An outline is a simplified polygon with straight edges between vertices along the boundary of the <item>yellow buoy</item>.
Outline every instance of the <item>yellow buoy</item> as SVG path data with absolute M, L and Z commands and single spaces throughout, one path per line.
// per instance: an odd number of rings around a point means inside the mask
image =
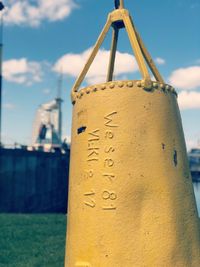
M 109 14 L 107 22 L 81 74 L 77 80 L 72 90 L 73 116 L 69 196 L 69 211 L 67 231 L 67 239 L 65 267 L 200 267 L 200 238 L 197 212 L 188 164 L 185 144 L 180 115 L 177 103 L 177 95 L 173 87 L 165 84 L 136 30 L 128 11 L 123 7 L 123 0 L 115 11 Z M 126 27 L 142 76 L 142 80 L 112 81 L 119 28 Z M 113 36 L 107 82 L 78 90 L 110 27 L 113 26 Z M 151 81 L 146 62 L 157 80 Z

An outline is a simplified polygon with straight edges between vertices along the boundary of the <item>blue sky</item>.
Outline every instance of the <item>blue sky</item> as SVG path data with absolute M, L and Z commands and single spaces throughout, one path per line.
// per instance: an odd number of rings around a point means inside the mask
M 63 135 L 70 136 L 71 126 L 71 112 L 70 91 L 75 79 L 86 59 L 91 48 L 94 44 L 106 20 L 108 12 L 112 11 L 114 4 L 114 0 L 27 0 L 8 0 L 3 2 L 7 7 L 4 16 L 4 63 L 3 70 L 4 74 L 3 89 L 3 141 L 8 144 L 19 143 L 30 144 L 34 118 L 38 105 L 55 97 L 59 74 L 62 69 L 63 75 L 63 81 L 62 96 L 64 100 L 63 109 Z M 179 93 L 179 100 L 186 140 L 189 148 L 196 145 L 200 139 L 200 36 L 199 32 L 200 24 L 200 0 L 167 0 L 163 1 L 153 0 L 125 0 L 125 6 L 131 11 L 135 24 L 166 82 L 172 83 L 177 89 Z M 128 39 L 124 31 L 121 31 L 117 58 L 119 66 L 116 70 L 116 77 L 121 79 L 126 78 L 132 79 L 137 78 L 139 74 Z M 84 84 L 97 82 L 104 79 L 104 67 L 109 50 L 111 33 L 109 34 L 91 71 Z

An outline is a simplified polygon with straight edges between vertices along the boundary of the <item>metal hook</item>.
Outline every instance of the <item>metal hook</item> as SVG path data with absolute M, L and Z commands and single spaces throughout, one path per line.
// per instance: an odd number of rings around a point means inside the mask
M 118 9 L 123 9 L 124 7 L 124 0 L 115 0 L 115 8 Z

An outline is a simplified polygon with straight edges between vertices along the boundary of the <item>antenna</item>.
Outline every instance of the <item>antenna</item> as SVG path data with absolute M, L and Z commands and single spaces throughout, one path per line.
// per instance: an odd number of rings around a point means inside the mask
M 57 88 L 57 99 L 61 99 L 62 95 L 62 91 L 63 79 L 63 75 L 62 70 L 61 72 L 58 79 Z
M 62 103 L 63 101 L 61 97 L 62 97 L 62 89 L 63 79 L 63 75 L 62 68 L 58 79 L 57 90 L 57 96 L 56 100 L 58 107 L 58 135 L 61 142 L 62 142 Z

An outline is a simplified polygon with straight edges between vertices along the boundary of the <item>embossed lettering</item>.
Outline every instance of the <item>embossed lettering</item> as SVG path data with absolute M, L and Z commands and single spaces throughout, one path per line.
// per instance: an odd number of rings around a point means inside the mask
M 109 206 L 103 206 L 102 209 L 105 210 L 116 210 L 118 208 L 115 206 L 111 205 Z
M 104 160 L 104 166 L 106 167 L 107 166 L 108 167 L 112 167 L 114 165 L 114 161 L 112 159 L 108 158 Z
M 117 200 L 117 195 L 114 191 L 110 191 L 106 190 L 104 192 L 103 190 L 102 196 L 103 200 L 107 202 L 106 203 L 110 202 L 115 203 L 116 198 Z M 116 205 L 112 204 L 108 204 L 110 205 L 105 205 L 101 208 L 104 210 L 115 210 L 117 209 Z
M 115 175 L 111 173 L 103 173 L 103 176 L 107 178 L 111 181 L 113 181 L 115 179 Z
M 99 151 L 99 142 L 98 142 L 100 139 L 99 133 L 99 129 L 97 129 L 89 133 L 88 142 L 88 152 L 87 161 L 98 161 Z
M 95 208 L 96 204 L 94 200 L 91 199 L 90 202 L 86 202 L 86 200 L 84 203 L 85 205 L 91 207 L 91 208 Z
M 117 112 L 116 111 L 112 111 L 114 112 L 110 113 L 104 117 L 105 121 L 105 126 L 109 127 L 114 128 L 118 127 L 118 125 L 113 123 L 113 116 L 117 114 Z
M 91 168 L 91 170 L 85 170 L 83 174 L 82 173 L 82 178 L 87 179 L 92 178 L 94 176 L 94 172 Z
M 88 157 L 91 157 L 93 154 L 93 156 L 97 155 L 98 157 L 99 153 L 99 148 L 97 147 L 92 147 L 88 148 L 88 151 L 92 151 L 88 154 Z
M 108 147 L 105 147 L 105 151 L 104 149 L 105 153 L 107 153 L 114 152 L 115 150 L 116 149 L 111 146 Z
M 91 196 L 95 195 L 95 194 L 94 190 L 92 190 L 89 192 L 84 193 L 84 196 Z
M 104 158 L 104 172 L 102 176 L 107 179 L 107 183 L 114 185 L 115 179 L 116 178 L 114 165 L 115 165 L 114 157 L 116 149 L 115 148 L 113 144 L 113 140 L 115 136 L 115 128 L 119 127 L 116 120 L 117 111 L 114 111 L 104 116 L 104 125 L 107 127 L 104 133 L 105 133 L 104 137 L 106 142 L 104 148 L 103 146 L 103 150 L 106 156 L 106 158 Z M 113 211 L 117 209 L 116 201 L 118 197 L 116 192 L 111 190 L 104 190 L 101 195 L 102 199 L 102 207 L 101 205 L 102 210 Z M 110 171 L 108 169 L 109 167 Z M 108 129 L 111 128 L 113 129 Z
M 114 134 L 111 130 L 107 130 L 105 133 L 105 138 L 108 139 L 113 139 L 114 138 Z
M 87 159 L 87 161 L 98 161 L 98 158 L 90 158 L 92 159 Z
M 89 140 L 87 141 L 98 141 L 100 139 L 99 136 L 99 131 L 101 130 L 97 129 L 89 133 Z
M 114 192 L 105 191 L 102 193 L 102 197 L 104 200 L 108 200 L 108 199 L 112 200 L 116 200 L 117 198 L 117 196 L 115 192 L 113 191 Z
M 96 206 L 96 203 L 94 199 L 92 198 L 96 195 L 95 194 L 94 190 L 92 190 L 89 192 L 84 193 L 84 196 L 87 197 L 87 200 L 85 201 L 84 202 L 85 205 L 90 207 L 93 208 Z

